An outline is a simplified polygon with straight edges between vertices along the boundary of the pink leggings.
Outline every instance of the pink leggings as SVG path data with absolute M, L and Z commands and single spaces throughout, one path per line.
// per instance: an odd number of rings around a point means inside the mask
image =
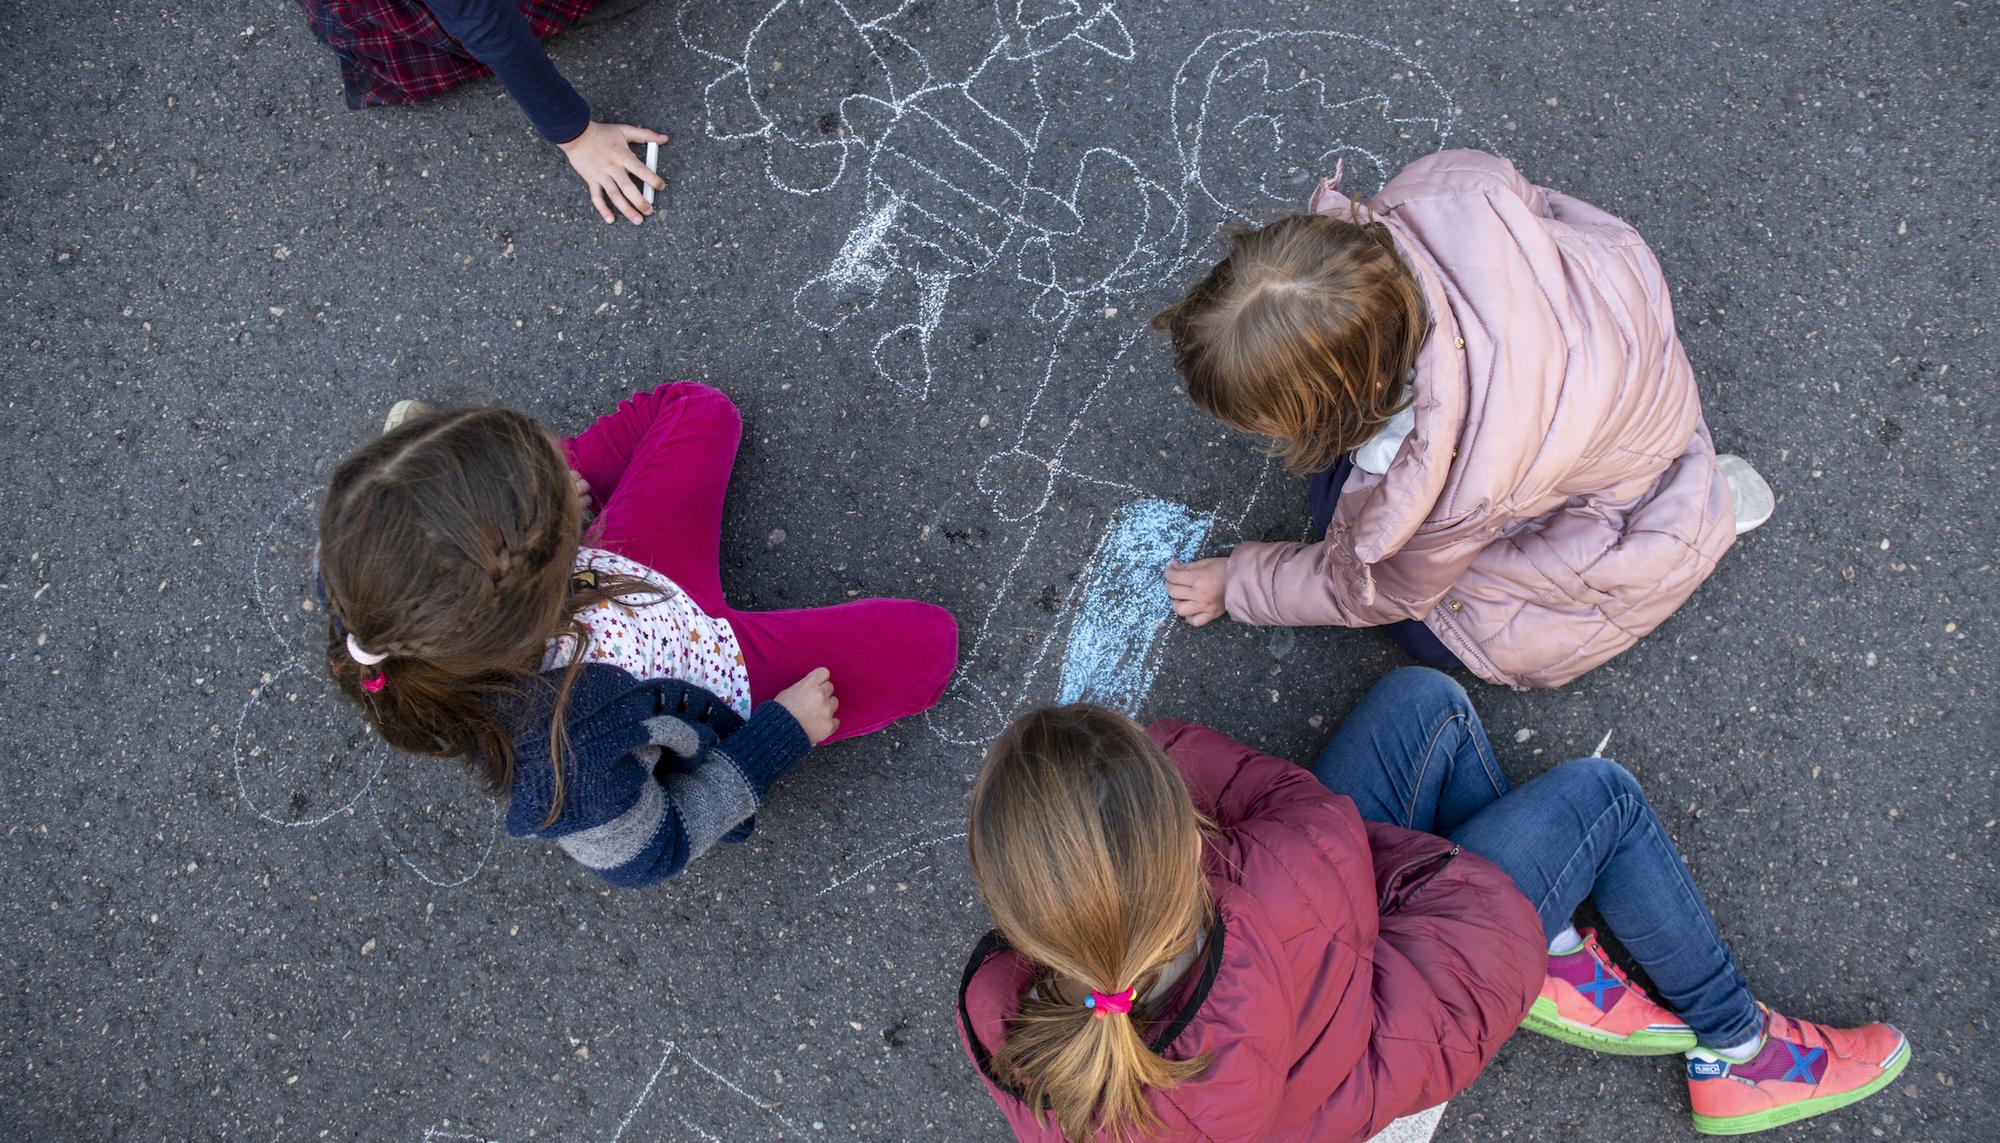
M 941 607 L 912 600 L 869 598 L 821 608 L 757 612 L 735 610 L 725 602 L 720 581 L 720 534 L 724 497 L 741 435 L 741 417 L 725 393 L 701 384 L 680 381 L 638 393 L 564 445 L 572 466 L 589 483 L 601 511 L 586 541 L 649 566 L 667 576 L 709 614 L 728 620 L 737 636 L 747 665 L 753 703 L 763 703 L 819 666 L 829 668 L 839 703 L 837 740 L 862 735 L 929 708 L 941 697 L 957 663 L 957 629 L 951 614 Z

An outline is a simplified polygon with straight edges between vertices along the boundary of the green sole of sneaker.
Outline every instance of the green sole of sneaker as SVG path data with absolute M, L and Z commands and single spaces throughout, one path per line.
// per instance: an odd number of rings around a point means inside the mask
M 1863 1086 L 1850 1091 L 1785 1105 L 1763 1112 L 1735 1117 L 1715 1118 L 1693 1115 L 1695 1131 L 1705 1135 L 1740 1135 L 1760 1132 L 1844 1108 L 1867 1098 L 1892 1083 L 1908 1065 L 1913 1054 L 1906 1037 L 1900 1055 L 1876 1078 Z
M 1521 1027 L 1528 1031 L 1595 1052 L 1629 1056 L 1662 1056 L 1682 1053 L 1696 1047 L 1697 1041 L 1691 1033 L 1660 1033 L 1640 1031 L 1627 1038 L 1619 1038 L 1562 1020 L 1553 1001 L 1541 997 L 1536 999 Z

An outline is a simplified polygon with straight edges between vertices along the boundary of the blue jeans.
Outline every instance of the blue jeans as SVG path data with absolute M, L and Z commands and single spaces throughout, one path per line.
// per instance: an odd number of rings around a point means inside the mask
M 1561 932 L 1585 897 L 1593 900 L 1607 927 L 1652 979 L 1662 1003 L 1689 1025 L 1704 1046 L 1727 1047 L 1754 1036 L 1761 1025 L 1757 1006 L 1674 846 L 1632 776 L 1613 761 L 1592 757 L 1564 763 L 1512 791 L 1498 768 L 1490 743 L 1464 689 L 1440 672 L 1409 666 L 1381 678 L 1339 728 L 1311 768 L 1323 785 L 1354 800 L 1364 818 L 1442 835 L 1504 869 L 1536 909 L 1548 939 Z

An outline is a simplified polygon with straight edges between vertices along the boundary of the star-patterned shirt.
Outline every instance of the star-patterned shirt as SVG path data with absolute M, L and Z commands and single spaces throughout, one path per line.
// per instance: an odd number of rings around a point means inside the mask
M 656 587 L 659 595 L 634 597 L 630 602 L 604 601 L 577 614 L 589 633 L 585 661 L 616 666 L 641 679 L 670 678 L 697 685 L 713 693 L 744 718 L 751 714 L 750 686 L 745 662 L 735 633 L 726 619 L 709 615 L 658 571 L 609 551 L 580 546 L 575 561 L 576 571 L 633 577 Z M 545 672 L 566 666 L 574 653 L 571 638 L 566 635 L 550 640 L 542 668 Z

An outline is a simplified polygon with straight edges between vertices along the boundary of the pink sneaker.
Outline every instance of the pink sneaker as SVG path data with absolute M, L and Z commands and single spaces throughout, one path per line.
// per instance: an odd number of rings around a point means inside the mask
M 1906 1037 L 1891 1025 L 1878 1023 L 1855 1029 L 1838 1029 L 1791 1019 L 1768 1010 L 1765 1040 L 1754 1058 L 1738 1063 L 1698 1049 L 1687 1054 L 1688 1083 L 1696 1131 L 1710 1135 L 1733 1135 L 1757 1132 L 1829 1112 L 1860 1101 L 1892 1083 L 1910 1062 L 1911 1054 Z
M 1542 990 L 1521 1026 L 1527 1030 L 1597 1052 L 1638 1056 L 1667 1055 L 1685 1052 L 1697 1046 L 1697 1039 L 1688 1027 L 1629 980 L 1602 950 L 1594 930 L 1584 929 L 1582 946 L 1569 953 L 1550 956 Z

